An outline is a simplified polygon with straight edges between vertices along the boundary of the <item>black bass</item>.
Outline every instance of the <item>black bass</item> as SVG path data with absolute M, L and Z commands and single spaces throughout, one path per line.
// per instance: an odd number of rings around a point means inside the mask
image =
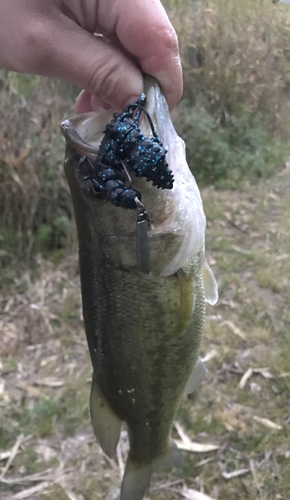
M 166 101 L 157 84 L 151 81 L 148 85 L 146 108 L 155 126 L 158 136 L 168 151 L 166 159 L 174 178 L 173 188 L 161 190 L 131 171 L 132 187 L 141 194 L 143 205 L 151 220 L 142 239 L 136 230 L 136 211 L 114 206 L 107 198 L 93 189 L 90 177 L 85 170 L 83 158 L 95 161 L 106 124 L 113 118 L 110 111 L 101 110 L 76 117 L 61 124 L 67 145 L 65 164 L 65 173 L 70 187 L 78 230 L 80 269 L 84 322 L 93 368 L 93 377 L 90 402 L 92 425 L 99 444 L 109 457 L 114 456 L 123 421 L 127 425 L 130 448 L 121 489 L 121 500 L 142 500 L 149 486 L 152 472 L 164 466 L 182 466 L 182 456 L 171 438 L 171 430 L 182 394 L 194 390 L 206 371 L 199 358 L 200 347 L 205 318 L 205 301 L 215 303 L 217 299 L 217 286 L 211 270 L 205 263 L 204 234 L 206 222 L 199 190 L 186 162 L 184 142 L 174 131 Z M 138 249 L 142 259 L 143 245 L 149 245 L 150 254 L 144 273 L 136 255 Z M 143 133 L 149 136 L 151 132 L 145 113 L 140 119 L 139 127 Z

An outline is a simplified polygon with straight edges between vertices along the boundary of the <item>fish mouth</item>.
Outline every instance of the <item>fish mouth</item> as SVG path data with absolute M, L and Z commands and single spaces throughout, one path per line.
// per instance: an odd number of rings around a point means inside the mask
M 61 126 L 62 132 L 66 139 L 71 152 L 75 152 L 81 157 L 86 156 L 94 163 L 98 156 L 100 145 L 104 136 L 104 131 L 113 118 L 114 114 L 112 110 L 107 110 L 100 108 L 96 111 L 87 113 L 73 117 L 62 122 Z M 172 222 L 177 207 L 172 193 L 172 189 L 158 189 L 143 177 L 136 176 L 135 172 L 130 169 L 130 176 L 132 179 L 132 187 L 140 192 L 142 196 L 142 203 L 148 213 L 154 224 L 154 228 L 158 231 L 165 230 L 168 225 Z M 156 85 L 150 87 L 147 82 L 148 89 L 146 103 L 144 107 L 150 118 L 145 113 L 141 113 L 138 127 L 143 135 L 147 137 L 153 137 L 153 132 L 149 120 L 151 120 L 158 136 L 159 135 L 156 112 Z M 75 174 L 78 178 L 78 182 L 85 188 L 90 185 L 82 178 L 82 171 L 75 162 Z
M 188 261 L 190 257 L 204 248 L 205 219 L 202 202 L 198 188 L 186 161 L 184 142 L 177 134 L 172 123 L 166 100 L 159 87 L 153 80 L 145 78 L 145 92 L 147 96 L 145 108 L 151 118 L 159 138 L 162 143 L 167 150 L 166 159 L 169 168 L 172 172 L 174 177 L 173 189 L 158 189 L 143 177 L 138 177 L 132 171 L 132 186 L 141 193 L 142 197 L 141 201 L 153 223 L 154 227 L 148 229 L 148 235 L 150 243 L 159 238 L 164 238 L 167 246 L 170 235 L 179 241 L 178 247 L 174 245 L 176 253 L 162 272 L 163 276 L 173 274 Z M 82 156 L 86 156 L 93 161 L 97 158 L 100 144 L 104 136 L 104 130 L 113 117 L 113 111 L 100 108 L 96 111 L 83 114 L 64 121 L 61 125 L 62 131 L 66 139 L 70 152 Z M 136 211 L 116 207 L 104 198 L 98 206 L 97 220 L 101 220 L 104 216 L 112 222 L 113 234 L 134 234 L 136 222 Z M 88 190 L 86 183 L 82 177 L 74 158 L 73 166 L 74 172 L 67 173 L 67 176 L 75 177 L 74 181 L 79 185 L 75 190 L 79 190 L 80 185 Z M 145 113 L 141 113 L 139 127 L 142 134 L 151 137 L 152 133 Z M 94 197 L 86 197 L 86 201 L 90 202 Z M 107 224 L 103 231 L 109 230 Z
M 79 153 L 85 155 L 97 156 L 99 147 L 103 134 L 103 129 L 112 115 L 112 112 L 109 116 L 107 111 L 103 114 L 101 110 L 98 112 L 89 112 L 66 120 L 61 123 L 61 130 L 69 145 Z

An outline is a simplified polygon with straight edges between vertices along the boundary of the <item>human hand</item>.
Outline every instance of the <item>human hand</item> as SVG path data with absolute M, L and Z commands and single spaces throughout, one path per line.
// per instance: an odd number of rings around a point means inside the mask
M 140 95 L 143 90 L 143 80 L 141 71 L 155 77 L 159 82 L 171 109 L 176 105 L 182 94 L 182 75 L 176 35 L 159 0 L 0 0 L 0 67 L 15 71 L 59 78 L 85 89 L 78 97 L 76 104 L 76 113 L 89 111 L 100 106 L 122 109 L 126 103 Z M 94 36 L 93 33 L 99 33 L 104 36 Z

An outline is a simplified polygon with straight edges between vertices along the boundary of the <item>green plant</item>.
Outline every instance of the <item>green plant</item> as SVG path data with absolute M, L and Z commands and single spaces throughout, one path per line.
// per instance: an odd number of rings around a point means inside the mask
M 286 141 L 279 139 L 275 140 L 263 126 L 261 121 L 252 113 L 245 111 L 240 111 L 239 115 L 232 115 L 227 124 L 223 126 L 217 122 L 216 118 L 203 108 L 198 106 L 192 108 L 185 100 L 179 108 L 179 114 L 176 124 L 178 132 L 185 140 L 187 147 L 187 156 L 188 162 L 199 184 L 203 185 L 213 183 L 223 187 L 239 188 L 240 181 L 262 177 L 266 178 L 284 165 L 289 149 Z
M 64 153 L 64 142 L 60 132 L 60 123 L 63 118 L 72 108 L 72 95 L 66 100 L 62 97 L 64 84 L 47 80 L 43 78 L 12 73 L 1 70 L 0 75 L 1 122 L 0 131 L 0 200 L 1 248 L 23 259 L 29 259 L 35 250 L 45 251 L 55 248 L 71 246 L 73 236 L 71 199 L 64 177 L 62 164 Z

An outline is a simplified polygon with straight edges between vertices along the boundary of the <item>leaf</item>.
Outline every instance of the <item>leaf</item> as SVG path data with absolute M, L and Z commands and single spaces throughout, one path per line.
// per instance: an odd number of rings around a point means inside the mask
M 175 442 L 179 449 L 186 451 L 200 453 L 204 453 L 212 451 L 219 449 L 219 445 L 216 445 L 208 443 L 202 444 L 204 443 L 193 442 L 185 432 L 183 428 L 180 424 L 179 422 L 175 422 L 175 427 L 178 434 L 181 439 L 179 440 L 175 440 Z
M 64 386 L 64 381 L 50 378 L 42 378 L 44 379 L 39 379 L 34 382 L 37 385 L 51 387 L 56 388 Z
M 179 449 L 186 451 L 198 453 L 205 453 L 217 450 L 220 448 L 219 445 L 212 444 L 208 443 L 203 444 L 203 443 L 194 442 L 186 443 L 180 440 L 175 440 L 175 442 Z
M 244 475 L 250 472 L 250 469 L 240 469 L 230 472 L 223 472 L 222 475 L 226 480 L 230 480 L 230 479 Z
M 212 498 L 205 494 L 201 492 L 191 489 L 190 489 L 185 486 L 184 486 L 181 492 L 182 496 L 187 499 L 190 500 L 213 500 Z
M 283 428 L 280 424 L 276 424 L 276 423 L 268 419 L 260 417 L 254 415 L 253 418 L 256 422 L 260 423 L 266 427 L 270 429 L 277 430 L 282 430 Z
M 244 374 L 239 383 L 238 386 L 239 389 L 245 389 L 243 388 L 247 385 L 246 384 L 249 379 L 253 374 L 253 369 L 251 368 L 249 368 Z

